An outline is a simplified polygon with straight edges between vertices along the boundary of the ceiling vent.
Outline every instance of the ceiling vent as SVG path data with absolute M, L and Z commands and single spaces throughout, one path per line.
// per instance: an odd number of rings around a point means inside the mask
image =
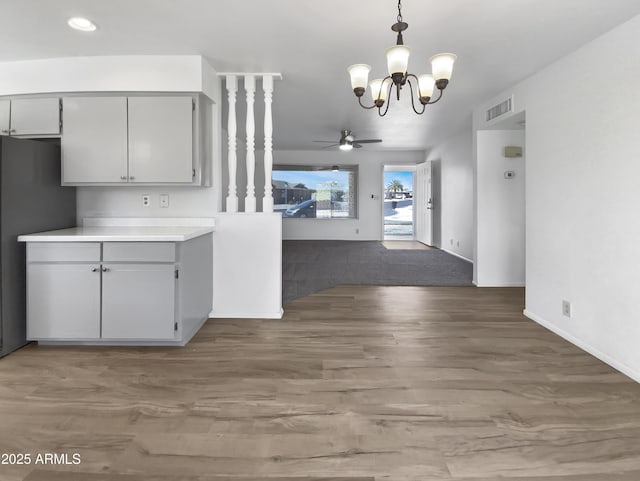
M 504 101 L 490 108 L 486 112 L 486 121 L 488 122 L 493 120 L 504 115 L 513 111 L 513 96 Z

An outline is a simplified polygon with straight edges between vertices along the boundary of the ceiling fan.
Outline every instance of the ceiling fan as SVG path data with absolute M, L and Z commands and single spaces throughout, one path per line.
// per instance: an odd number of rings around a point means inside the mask
M 354 148 L 361 148 L 362 144 L 369 143 L 378 143 L 382 142 L 382 139 L 368 139 L 356 140 L 354 135 L 352 134 L 350 130 L 341 130 L 341 136 L 338 142 L 333 141 L 329 141 L 315 140 L 312 142 L 323 143 L 327 143 L 331 144 L 322 148 L 328 148 L 336 146 L 339 146 L 340 150 L 350 150 Z

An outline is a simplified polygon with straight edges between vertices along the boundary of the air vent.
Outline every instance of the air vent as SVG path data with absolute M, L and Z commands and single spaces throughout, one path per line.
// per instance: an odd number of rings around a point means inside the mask
M 513 107 L 512 96 L 506 100 L 488 109 L 486 113 L 486 121 L 488 122 L 501 116 L 513 111 Z

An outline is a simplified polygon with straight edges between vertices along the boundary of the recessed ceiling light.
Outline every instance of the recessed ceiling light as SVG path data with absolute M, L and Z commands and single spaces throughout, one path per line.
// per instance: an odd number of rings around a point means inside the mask
M 73 17 L 68 19 L 67 23 L 71 28 L 82 31 L 89 32 L 96 31 L 97 27 L 92 21 L 86 18 L 80 17 Z

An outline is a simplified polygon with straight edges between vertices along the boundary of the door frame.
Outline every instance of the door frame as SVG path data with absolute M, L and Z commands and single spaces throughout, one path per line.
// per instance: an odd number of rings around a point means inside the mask
M 384 177 L 384 173 L 388 171 L 393 172 L 413 172 L 412 181 L 412 186 L 414 206 L 412 213 L 412 219 L 413 235 L 411 240 L 416 240 L 416 219 L 415 201 L 417 184 L 416 183 L 417 164 L 398 164 L 386 163 L 381 166 L 380 195 L 380 212 L 381 216 L 380 227 L 380 239 L 384 241 L 384 198 L 385 192 Z

